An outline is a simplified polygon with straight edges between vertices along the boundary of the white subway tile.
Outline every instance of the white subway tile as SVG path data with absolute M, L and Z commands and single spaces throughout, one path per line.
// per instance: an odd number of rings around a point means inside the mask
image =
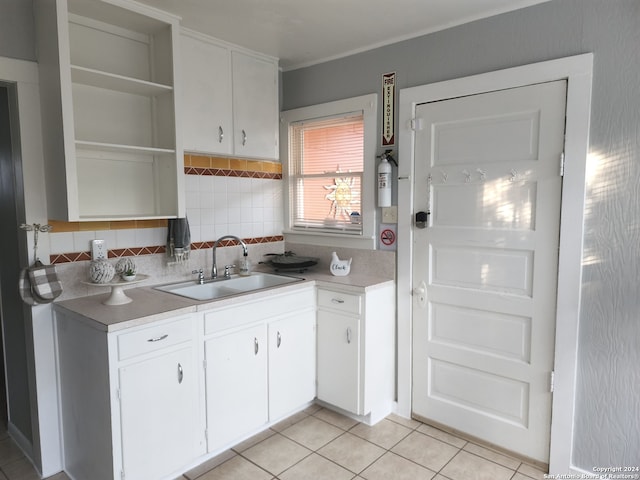
M 74 241 L 72 232 L 53 233 L 53 232 L 48 235 L 49 243 L 49 249 L 51 254 L 56 254 L 69 253 L 74 252 Z

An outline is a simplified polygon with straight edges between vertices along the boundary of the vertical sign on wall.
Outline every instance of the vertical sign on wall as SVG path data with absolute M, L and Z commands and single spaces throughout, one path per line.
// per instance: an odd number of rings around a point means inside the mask
M 396 73 L 394 72 L 383 74 L 382 79 L 383 108 L 382 131 L 382 146 L 390 146 L 395 144 L 395 137 L 394 132 L 395 126 L 394 117 L 395 107 L 394 109 L 395 97 L 395 87 Z

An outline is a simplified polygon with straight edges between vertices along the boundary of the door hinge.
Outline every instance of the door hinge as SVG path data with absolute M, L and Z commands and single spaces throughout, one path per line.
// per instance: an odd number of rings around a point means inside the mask
M 560 156 L 560 176 L 562 177 L 564 176 L 565 166 L 565 154 L 563 151 Z
M 549 389 L 550 393 L 553 393 L 554 391 L 555 375 L 555 371 L 551 371 L 550 373 L 549 384 Z
M 422 118 L 415 118 L 410 120 L 410 128 L 414 131 L 419 131 L 423 129 L 423 123 L 424 123 Z

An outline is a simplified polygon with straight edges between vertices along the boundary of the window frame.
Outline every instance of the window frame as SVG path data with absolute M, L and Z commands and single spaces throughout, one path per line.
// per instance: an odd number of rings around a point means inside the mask
M 377 137 L 377 109 L 378 97 L 376 93 L 289 110 L 281 112 L 280 145 L 280 154 L 283 167 L 284 236 L 286 241 L 297 243 L 327 246 L 338 246 L 374 250 L 376 246 L 375 224 L 376 226 L 375 184 Z M 358 235 L 351 231 L 325 231 L 313 228 L 301 229 L 293 227 L 292 191 L 291 187 L 290 138 L 290 125 L 300 122 L 352 114 L 363 113 L 364 127 L 364 151 L 362 181 L 361 213 L 362 231 Z

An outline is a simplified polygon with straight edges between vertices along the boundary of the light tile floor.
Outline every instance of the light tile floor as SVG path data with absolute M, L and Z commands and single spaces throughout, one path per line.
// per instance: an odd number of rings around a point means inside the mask
M 314 406 L 293 416 L 186 473 L 177 480 L 461 480 L 536 480 L 545 478 L 543 472 L 528 464 L 419 422 L 391 415 L 371 428 L 325 408 Z M 38 475 L 6 433 L 0 436 L 0 480 L 38 480 Z M 62 472 L 46 480 L 70 480 Z

